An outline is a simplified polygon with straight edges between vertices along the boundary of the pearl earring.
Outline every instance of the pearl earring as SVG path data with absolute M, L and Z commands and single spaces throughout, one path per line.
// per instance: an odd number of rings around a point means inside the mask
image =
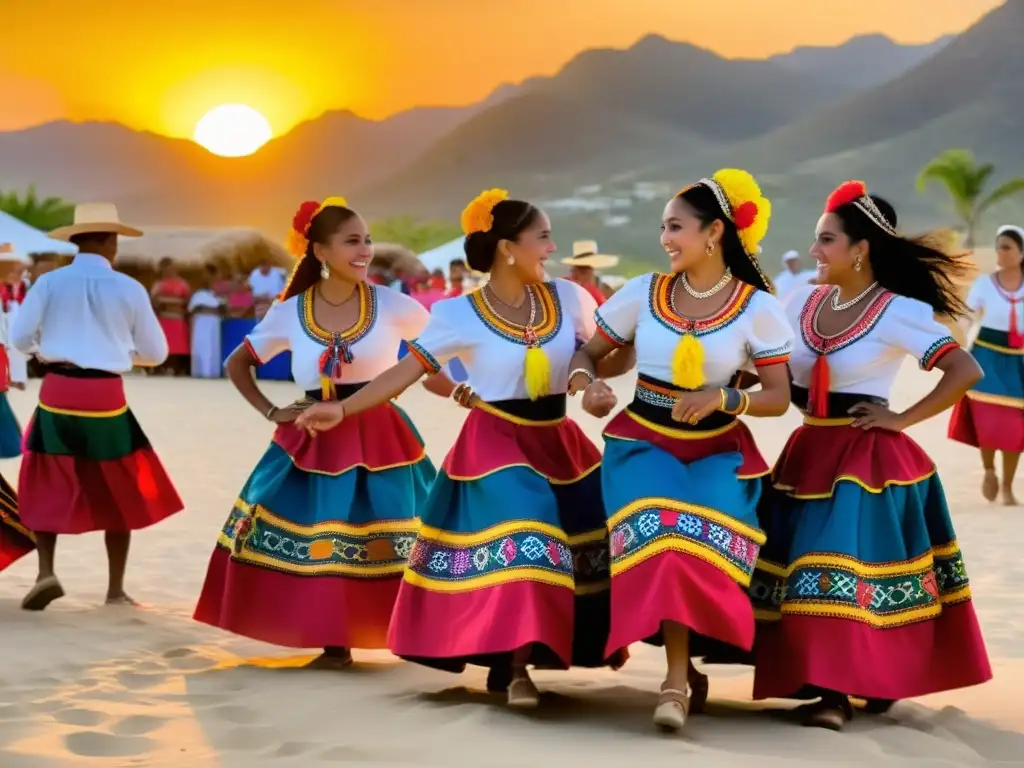
M 326 262 L 321 262 L 320 275 L 323 280 L 329 279 L 331 273 L 329 266 Z
M 506 261 L 509 266 L 511 266 L 515 264 L 515 260 L 514 256 L 510 254 L 507 258 Z

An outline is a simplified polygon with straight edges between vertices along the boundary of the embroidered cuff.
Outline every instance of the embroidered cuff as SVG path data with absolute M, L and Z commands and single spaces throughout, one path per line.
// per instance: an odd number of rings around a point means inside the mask
M 920 361 L 920 367 L 924 370 L 928 371 L 932 370 L 939 361 L 947 354 L 951 351 L 959 348 L 959 344 L 950 336 L 946 336 L 939 339 L 931 345 L 922 357 Z
M 437 373 L 441 370 L 442 366 L 433 356 L 414 341 L 407 341 L 409 353 L 418 360 L 427 373 L 432 375 Z

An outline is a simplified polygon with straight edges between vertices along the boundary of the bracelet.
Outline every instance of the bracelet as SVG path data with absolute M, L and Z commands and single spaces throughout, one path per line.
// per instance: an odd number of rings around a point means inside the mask
M 722 388 L 722 403 L 720 410 L 729 415 L 737 415 L 740 409 L 743 405 L 743 397 L 744 393 L 740 390 L 733 388 Z
M 273 415 L 280 409 L 275 405 L 271 405 L 270 407 L 264 415 L 267 420 L 271 420 Z
M 750 395 L 744 391 L 739 391 L 742 399 L 742 403 L 735 415 L 739 416 L 745 414 L 749 408 L 750 404 Z
M 590 371 L 584 368 L 580 367 L 572 370 L 569 374 L 568 381 L 571 381 L 577 374 L 581 374 L 585 375 L 588 379 L 590 384 L 593 384 L 595 380 L 594 374 Z

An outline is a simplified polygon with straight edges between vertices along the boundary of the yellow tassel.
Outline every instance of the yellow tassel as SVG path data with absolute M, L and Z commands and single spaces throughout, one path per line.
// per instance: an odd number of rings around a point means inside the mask
M 336 395 L 336 388 L 334 383 L 328 376 L 321 376 L 320 382 L 321 384 L 321 394 L 323 402 L 334 400 Z
M 673 383 L 682 389 L 695 390 L 703 386 L 705 382 L 703 367 L 704 361 L 704 351 L 701 343 L 697 337 L 690 333 L 683 333 L 673 355 L 672 366 L 672 373 Z
M 528 346 L 525 355 L 524 369 L 526 390 L 530 400 L 535 400 L 550 393 L 551 368 L 549 359 L 543 349 L 539 346 Z

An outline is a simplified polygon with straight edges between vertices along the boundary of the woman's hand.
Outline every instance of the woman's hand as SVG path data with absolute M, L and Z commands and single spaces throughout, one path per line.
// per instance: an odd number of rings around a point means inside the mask
M 473 403 L 476 396 L 471 387 L 466 383 L 461 383 L 457 385 L 452 393 L 452 397 L 459 406 L 469 409 L 473 407 Z
M 719 387 L 714 389 L 683 393 L 673 406 L 672 417 L 675 421 L 694 425 L 719 409 L 722 402 L 722 391 Z
M 585 388 L 582 401 L 582 407 L 585 412 L 597 418 L 605 418 L 617 404 L 617 397 L 609 385 L 602 381 L 596 381 Z
M 902 415 L 894 412 L 888 408 L 878 404 L 868 403 L 860 403 L 849 409 L 848 413 L 856 417 L 851 426 L 866 429 L 876 428 L 896 432 L 902 432 L 907 426 L 905 419 Z
M 297 426 L 306 430 L 312 435 L 318 432 L 329 430 L 341 423 L 345 416 L 344 405 L 340 402 L 322 402 L 313 404 L 299 413 L 295 420 Z
M 298 401 L 283 408 L 275 408 L 269 417 L 271 421 L 278 424 L 294 422 L 298 416 L 310 407 L 314 403 L 311 401 Z

